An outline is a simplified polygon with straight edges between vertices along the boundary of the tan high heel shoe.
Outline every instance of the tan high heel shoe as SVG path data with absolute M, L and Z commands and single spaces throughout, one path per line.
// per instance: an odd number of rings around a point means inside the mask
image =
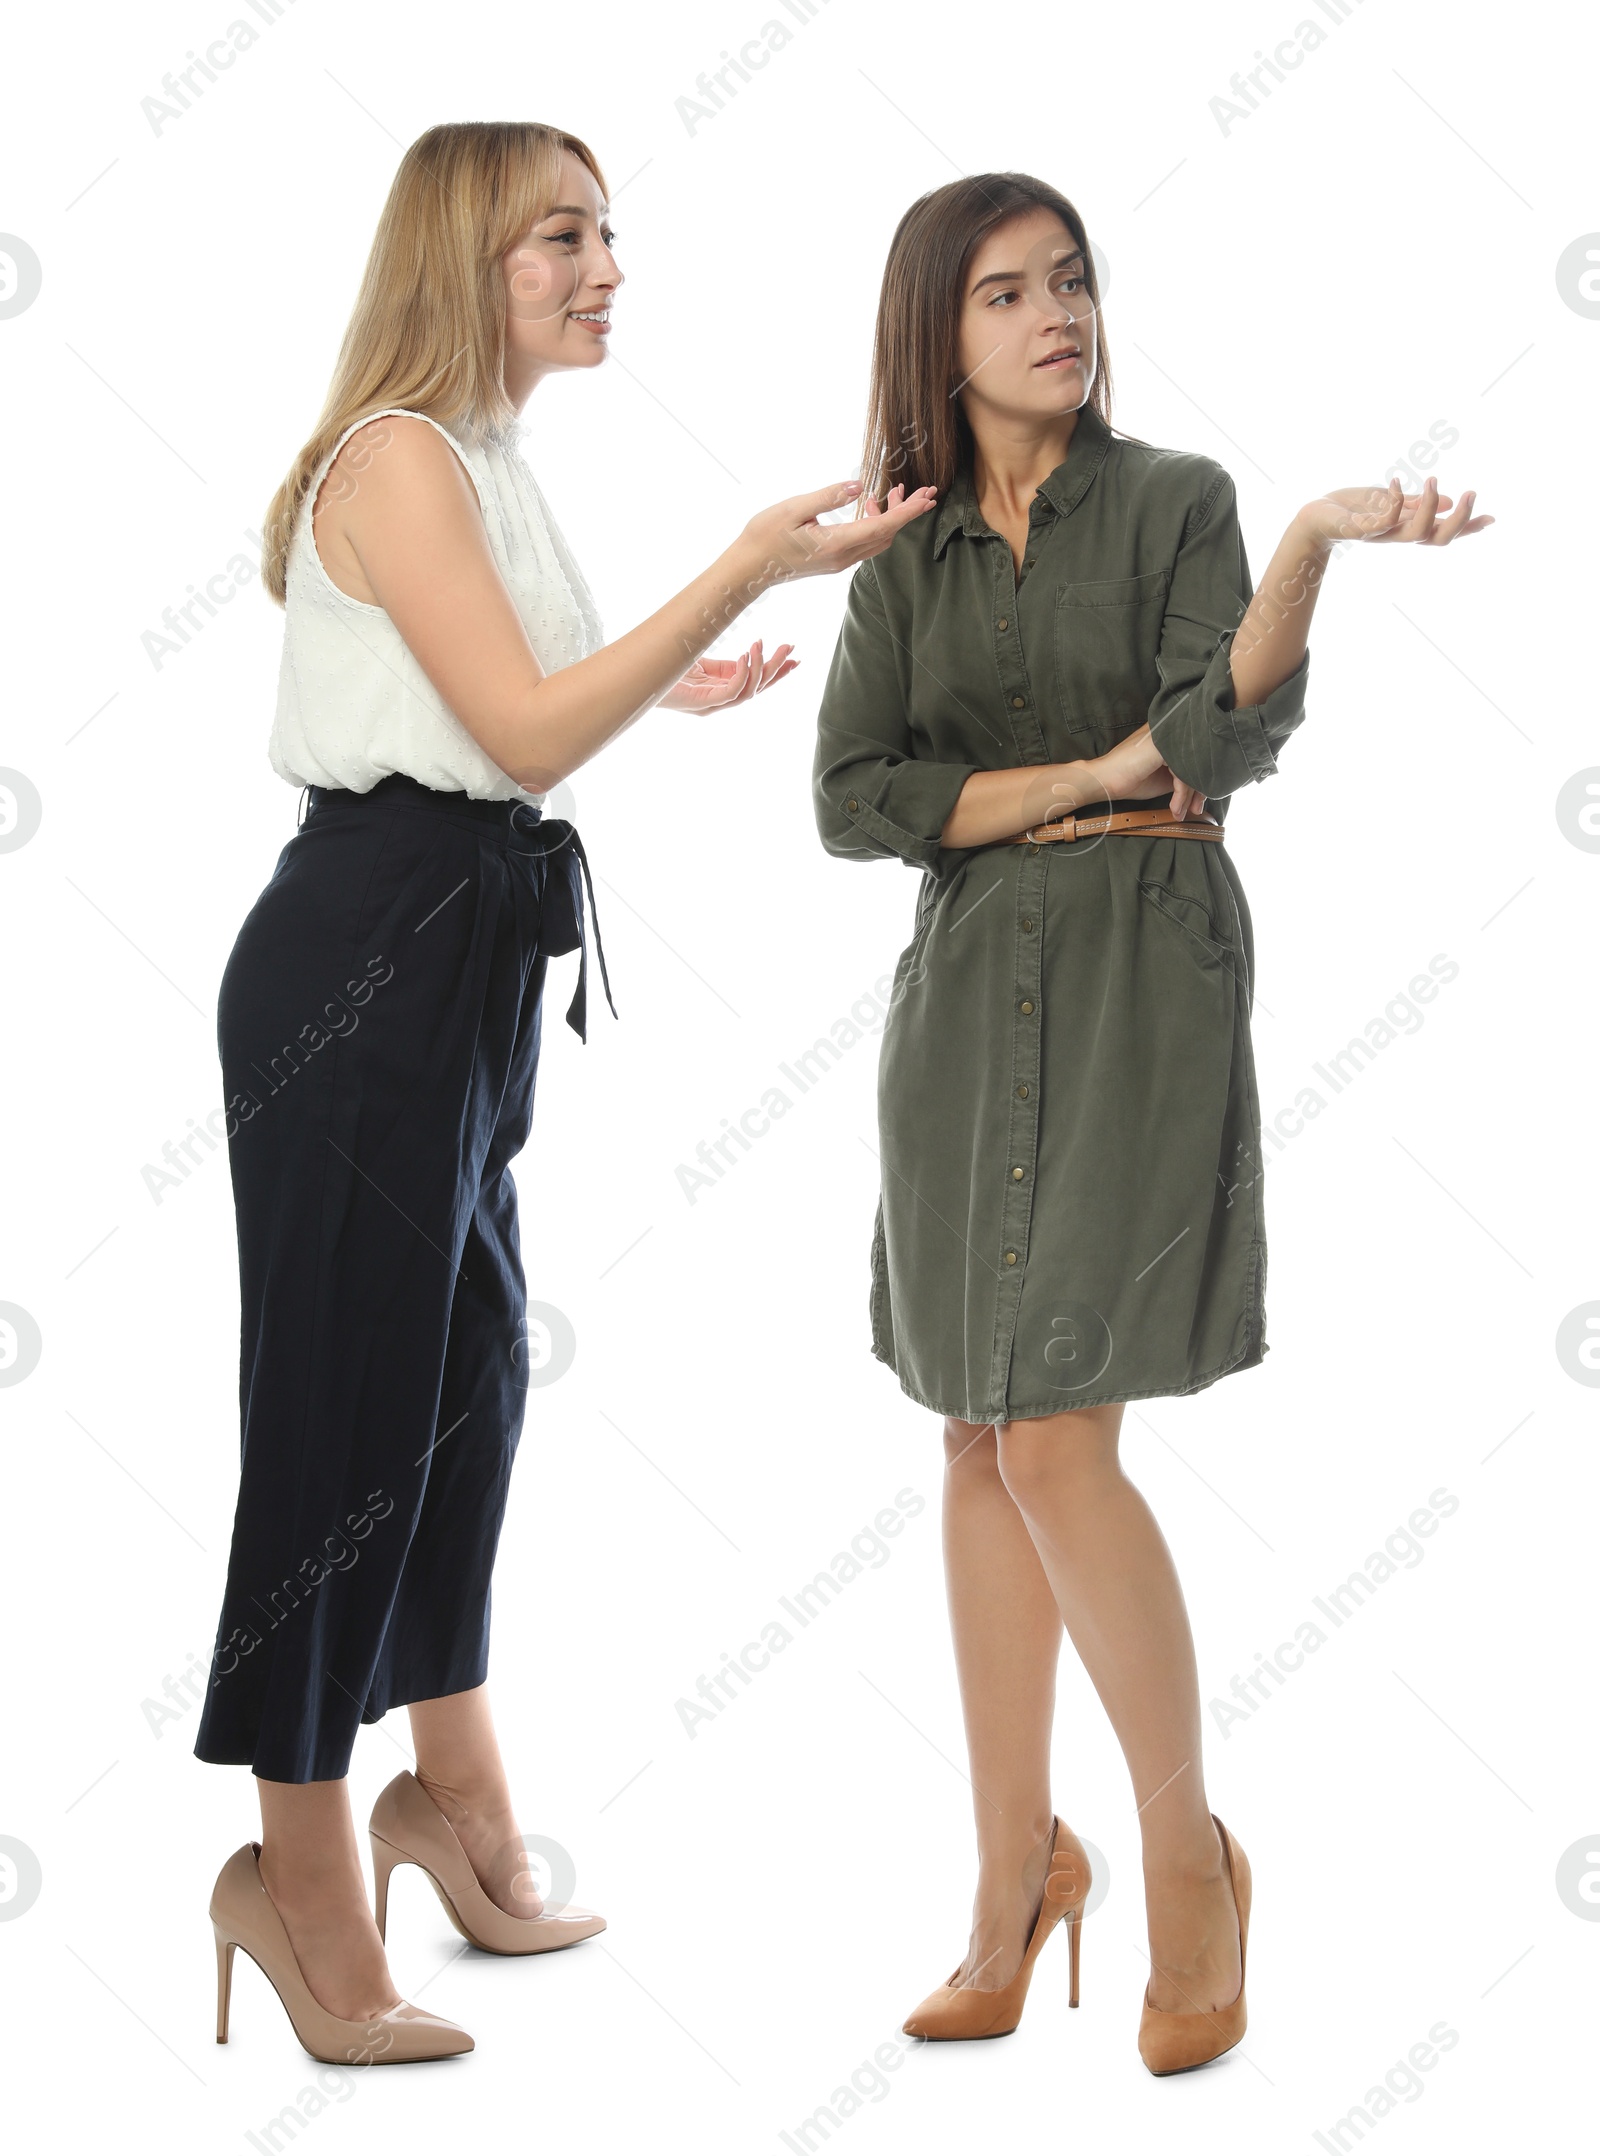
M 385 1938 L 389 1878 L 397 1865 L 414 1863 L 430 1880 L 451 1923 L 462 1937 L 483 1950 L 508 1956 L 563 1949 L 606 1929 L 605 1919 L 591 1911 L 570 1908 L 559 1914 L 522 1918 L 505 1913 L 485 1893 L 453 1828 L 412 1772 L 403 1771 L 380 1793 L 371 1815 L 370 1830 L 375 1876 L 375 1909 L 380 1936 Z
M 260 1844 L 251 1842 L 236 1851 L 219 1874 L 209 1903 L 217 1950 L 218 2000 L 217 2043 L 228 2042 L 234 1950 L 242 1946 L 275 1989 L 300 2043 L 313 2058 L 335 2065 L 398 2063 L 440 2058 L 474 2050 L 474 2040 L 463 2028 L 403 2001 L 370 2020 L 347 2020 L 329 2013 L 315 1998 L 306 1983 L 284 1923 L 261 1880 L 259 1869 Z
M 1020 1968 L 1007 1986 L 993 1992 L 955 1985 L 959 1967 L 948 1981 L 925 1999 L 903 2025 L 904 2033 L 933 2041 L 992 2038 L 1012 2033 L 1020 2021 L 1035 1962 L 1048 1935 L 1059 1920 L 1067 1923 L 1070 1957 L 1070 2007 L 1079 2004 L 1079 1962 L 1082 1913 L 1093 1881 L 1084 1846 L 1061 1819 L 1054 1819 L 1052 1849 L 1039 1912 Z
M 1211 1815 L 1221 1841 L 1236 1906 L 1239 1927 L 1241 1974 L 1239 1993 L 1228 2005 L 1208 2010 L 1169 2012 L 1156 2010 L 1149 2004 L 1147 1984 L 1138 2037 L 1140 2055 L 1150 2072 L 1158 2076 L 1188 2071 L 1211 2062 L 1238 2044 L 1246 2032 L 1247 2020 L 1244 1979 L 1252 1892 L 1251 1870 L 1245 1852 L 1215 1814 Z

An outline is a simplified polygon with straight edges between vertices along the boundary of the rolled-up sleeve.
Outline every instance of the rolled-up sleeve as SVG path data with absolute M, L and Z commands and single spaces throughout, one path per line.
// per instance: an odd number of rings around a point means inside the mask
M 1173 569 L 1162 628 L 1158 664 L 1161 686 L 1148 712 L 1152 736 L 1175 775 L 1210 798 L 1222 799 L 1277 772 L 1277 753 L 1304 718 L 1310 652 L 1304 654 L 1294 672 L 1259 705 L 1236 707 L 1231 670 L 1232 640 L 1254 594 L 1230 475 L 1219 470 L 1186 528 Z
M 832 854 L 856 860 L 896 856 L 918 868 L 936 870 L 941 856 L 940 835 L 975 764 L 938 762 L 918 753 L 908 714 L 907 677 L 910 656 L 891 631 L 874 567 L 869 561 L 856 570 L 847 597 L 845 616 L 821 702 L 813 784 L 815 813 L 823 846 Z

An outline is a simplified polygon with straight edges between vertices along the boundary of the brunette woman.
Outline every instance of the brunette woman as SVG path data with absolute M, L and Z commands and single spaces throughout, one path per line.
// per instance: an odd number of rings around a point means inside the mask
M 1253 597 L 1230 475 L 1207 455 L 1149 446 L 1112 430 L 1110 370 L 1087 231 L 1072 203 L 1044 182 L 1010 172 L 962 179 L 916 202 L 897 228 L 881 286 L 862 519 L 897 514 L 909 491 L 934 486 L 942 504 L 855 577 L 821 712 L 814 799 L 824 845 L 849 859 L 897 857 L 923 870 L 914 939 L 900 961 L 880 1065 L 882 1196 L 872 1256 L 872 1344 L 909 1396 L 944 1418 L 947 1582 L 978 1822 L 979 1878 L 968 1954 L 904 2025 L 925 2038 L 994 2036 L 1015 2027 L 1043 1939 L 1066 1918 L 1076 2004 L 1079 1922 L 1091 1880 L 1081 1844 L 1055 1814 L 1049 1768 L 1055 1670 L 1064 1625 L 1109 1714 L 1129 1766 L 1141 1830 L 1151 1964 L 1138 2041 L 1154 2073 L 1202 2065 L 1242 2037 L 1250 1867 L 1205 1794 L 1194 1645 L 1168 1547 L 1117 1455 L 1125 1402 L 1195 1393 L 1265 1356 L 1266 1236 L 1249 1019 L 1254 973 L 1250 915 L 1224 832 L 1234 792 L 1268 777 L 1304 713 L 1309 619 L 1336 540 L 1444 545 L 1493 521 L 1437 493 L 1351 487 L 1307 503 L 1292 519 Z

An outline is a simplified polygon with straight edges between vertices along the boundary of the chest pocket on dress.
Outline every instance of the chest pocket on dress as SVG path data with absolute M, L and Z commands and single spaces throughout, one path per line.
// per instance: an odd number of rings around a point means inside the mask
M 1094 744 L 1086 753 L 1100 753 L 1147 720 L 1150 705 L 1160 685 L 1156 661 L 1170 578 L 1166 569 L 1138 576 L 1064 585 L 1057 592 L 1054 621 L 1054 669 L 1057 713 L 1072 732 L 1091 732 Z

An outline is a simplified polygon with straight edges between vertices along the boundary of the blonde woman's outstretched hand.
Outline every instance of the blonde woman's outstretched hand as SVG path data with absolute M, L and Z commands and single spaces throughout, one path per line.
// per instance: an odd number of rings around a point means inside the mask
M 1327 546 L 1344 540 L 1371 543 L 1413 543 L 1432 546 L 1446 546 L 1455 538 L 1480 532 L 1496 520 L 1491 516 L 1471 516 L 1476 492 L 1470 489 L 1456 501 L 1439 493 L 1437 480 L 1430 476 L 1419 495 L 1405 495 L 1397 478 L 1386 487 L 1356 487 L 1331 491 L 1305 505 L 1298 520 L 1303 536 Z
M 762 641 L 758 639 L 735 659 L 701 657 L 660 700 L 660 708 L 700 712 L 720 710 L 749 700 L 787 676 L 799 662 L 790 656 L 795 647 L 786 643 L 777 647 L 770 659 L 764 659 Z
M 823 523 L 826 513 L 848 507 L 860 497 L 861 481 L 851 481 L 792 498 L 759 513 L 745 528 L 741 543 L 757 565 L 754 580 L 764 586 L 797 577 L 831 574 L 854 566 L 886 550 L 900 531 L 936 505 L 936 490 L 925 486 L 906 497 L 903 487 L 893 488 L 882 508 L 870 500 L 861 516 L 838 523 Z

